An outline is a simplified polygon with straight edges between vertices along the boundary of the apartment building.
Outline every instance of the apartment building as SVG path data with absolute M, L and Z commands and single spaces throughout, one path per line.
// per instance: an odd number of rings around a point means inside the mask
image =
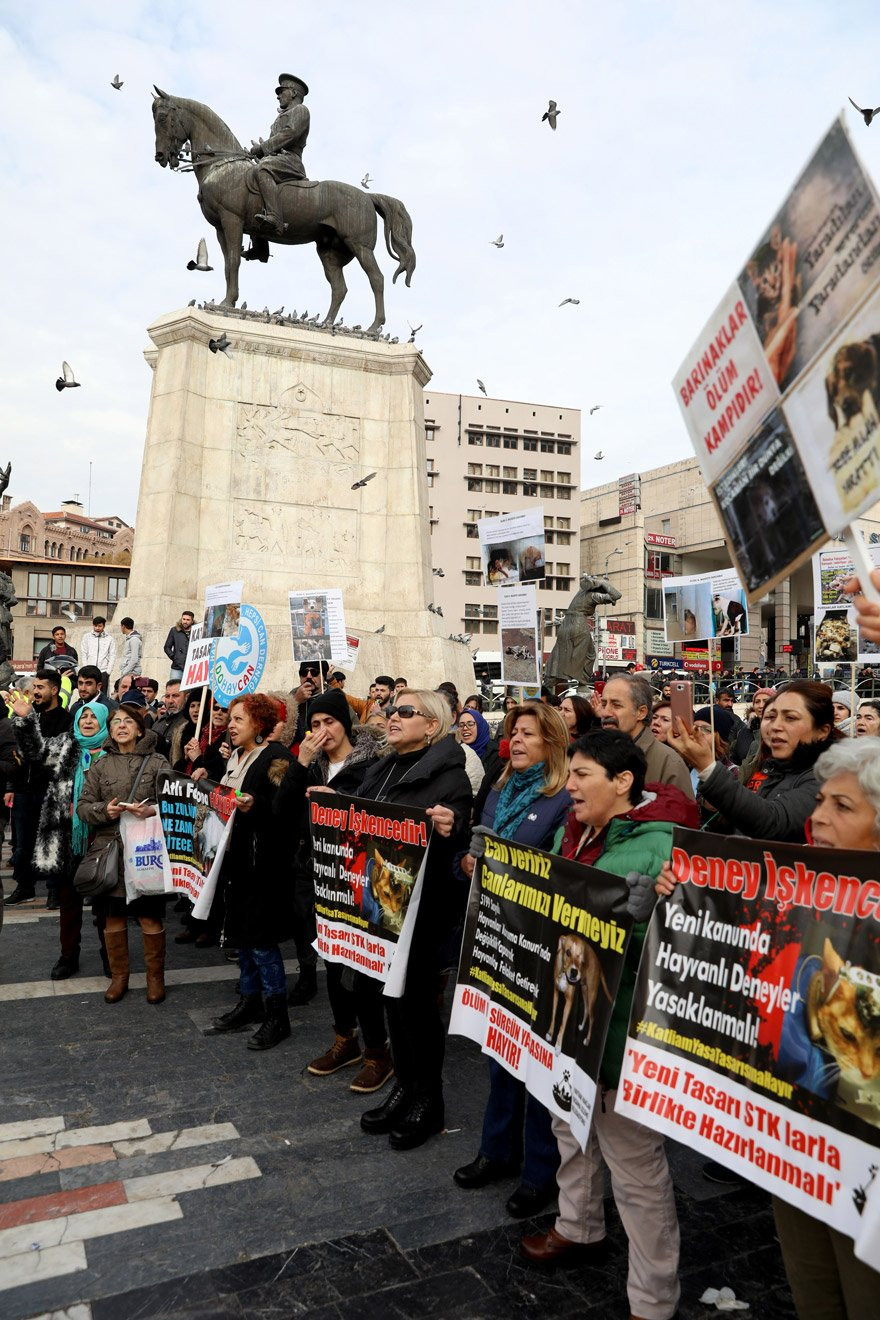
M 538 586 L 537 599 L 543 625 L 545 652 L 552 648 L 557 618 L 563 613 L 577 587 L 579 572 L 579 536 L 580 410 L 535 403 L 442 393 L 427 389 L 424 402 L 433 566 L 444 574 L 435 578 L 434 604 L 441 606 L 449 634 L 471 634 L 471 649 L 492 673 L 499 660 L 497 588 L 483 585 L 477 525 L 481 518 L 542 506 L 546 536 L 546 577 Z
M 662 578 L 709 571 L 731 566 L 721 524 L 702 477 L 697 459 L 693 457 L 581 491 L 580 571 L 607 575 L 623 596 L 600 620 L 600 643 L 606 614 L 613 621 L 631 625 L 632 647 L 640 661 L 678 659 L 684 668 L 696 669 L 699 664 L 682 645 L 663 642 Z M 749 609 L 749 636 L 716 644 L 716 653 L 724 667 L 763 665 L 797 666 L 799 656 L 810 652 L 813 611 L 812 569 L 808 562 Z M 858 523 L 870 540 L 880 541 L 880 505 Z

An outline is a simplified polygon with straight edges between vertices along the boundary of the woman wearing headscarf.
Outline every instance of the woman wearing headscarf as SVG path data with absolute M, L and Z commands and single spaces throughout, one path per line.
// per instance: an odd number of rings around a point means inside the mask
M 34 873 L 54 877 L 59 900 L 60 936 L 60 956 L 51 972 L 52 980 L 65 979 L 79 971 L 83 900 L 73 887 L 73 870 L 88 848 L 88 830 L 76 813 L 86 773 L 93 759 L 100 757 L 107 734 L 108 709 L 101 703 L 94 701 L 81 706 L 74 716 L 71 731 L 45 737 L 41 732 L 37 712 L 30 702 L 20 699 L 12 703 L 11 728 L 25 762 L 42 765 L 47 775 L 47 790 L 41 798 L 36 838 L 31 863 Z M 110 975 L 103 944 L 103 931 L 99 928 L 103 964 Z
M 221 782 L 238 793 L 231 836 L 220 874 L 224 907 L 222 942 L 237 948 L 240 969 L 239 1000 L 233 1008 L 213 1021 L 215 1032 L 237 1031 L 250 1024 L 261 1024 L 247 1045 L 250 1050 L 270 1049 L 290 1035 L 285 970 L 279 944 L 293 935 L 293 889 L 288 840 L 283 821 L 273 813 L 273 800 L 292 758 L 284 745 L 269 739 L 279 721 L 278 703 L 263 693 L 234 698 L 229 707 L 228 739 L 233 749 Z
M 505 731 L 510 743 L 510 759 L 486 798 L 479 821 L 480 826 L 508 840 L 548 850 L 571 805 L 567 791 L 569 731 L 562 714 L 543 703 L 531 703 L 510 711 L 505 720 Z M 454 1181 L 464 1189 L 478 1188 L 510 1176 L 521 1168 L 521 1182 L 506 1204 L 510 1215 L 519 1218 L 537 1213 L 556 1193 L 555 1177 L 559 1156 L 548 1110 L 497 1062 L 489 1061 L 490 1091 L 484 1116 L 480 1151 L 474 1160 L 454 1171 Z M 466 881 L 469 885 L 482 840 L 479 832 L 472 842 L 472 850 L 456 859 Z
M 108 715 L 108 735 L 100 759 L 92 759 L 85 776 L 75 810 L 80 822 L 89 827 L 94 839 L 107 840 L 120 835 L 119 822 L 124 812 L 142 820 L 156 814 L 157 780 L 160 773 L 171 769 L 167 759 L 157 751 L 158 736 L 145 726 L 145 712 L 139 706 L 120 706 Z M 148 1004 L 159 1004 L 165 1000 L 164 970 L 165 962 L 164 895 L 145 895 L 128 902 L 124 880 L 123 849 L 120 845 L 118 880 L 113 890 L 93 900 L 93 911 L 104 924 L 104 935 L 112 982 L 103 996 L 108 1003 L 117 1003 L 127 992 L 130 974 L 128 920 L 133 916 L 141 927 L 146 971 Z
M 359 795 L 372 801 L 424 808 L 434 823 L 425 865 L 421 900 L 413 929 L 403 996 L 385 1000 L 396 1083 L 383 1105 L 360 1116 L 362 1129 L 373 1134 L 389 1134 L 389 1144 L 400 1151 L 415 1148 L 443 1129 L 445 1119 L 442 1082 L 445 1036 L 437 994 L 444 945 L 462 916 L 450 873 L 456 846 L 470 820 L 472 793 L 464 768 L 464 751 L 451 735 L 452 720 L 449 707 L 440 692 L 406 689 L 399 692 L 389 710 L 386 737 L 392 751 L 367 770 Z

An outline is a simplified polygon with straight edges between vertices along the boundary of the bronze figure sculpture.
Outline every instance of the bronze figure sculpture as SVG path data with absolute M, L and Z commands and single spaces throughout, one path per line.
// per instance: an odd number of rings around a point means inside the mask
M 546 666 L 544 681 L 549 688 L 556 682 L 576 682 L 580 685 L 587 682 L 592 678 L 596 656 L 596 647 L 589 621 L 600 604 L 612 604 L 621 598 L 621 592 L 605 577 L 585 575 L 580 579 L 580 587 L 567 609 L 558 630 L 556 643 Z
M 335 181 L 307 181 L 301 158 L 309 127 L 308 111 L 301 102 L 309 89 L 294 75 L 281 75 L 277 92 L 280 112 L 267 139 L 245 150 L 225 123 L 208 107 L 196 101 L 171 96 L 157 87 L 153 106 L 157 163 L 177 170 L 185 144 L 190 143 L 190 160 L 199 185 L 198 199 L 204 215 L 216 231 L 224 258 L 226 293 L 221 307 L 235 307 L 239 296 L 239 266 L 243 255 L 249 259 L 269 260 L 269 241 L 292 245 L 314 242 L 331 290 L 331 303 L 323 324 L 333 325 L 347 291 L 343 268 L 355 257 L 369 278 L 375 301 L 375 316 L 369 331 L 376 331 L 385 323 L 384 278 L 374 254 L 377 238 L 377 213 L 383 219 L 386 248 L 398 264 L 393 280 L 403 273 L 408 287 L 417 261 L 411 243 L 412 223 L 405 206 L 396 198 Z M 242 254 L 243 234 L 251 236 L 251 249 Z
M 13 653 L 13 621 L 12 608 L 19 603 L 11 576 L 4 572 L 0 572 L 0 686 L 7 688 L 15 682 L 16 674 L 11 662 Z

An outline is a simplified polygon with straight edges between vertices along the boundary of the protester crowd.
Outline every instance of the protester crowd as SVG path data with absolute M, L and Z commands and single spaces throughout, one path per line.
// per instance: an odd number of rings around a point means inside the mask
M 309 801 L 325 791 L 426 810 L 434 826 L 401 999 L 387 998 L 378 979 L 326 963 L 327 1050 L 315 1059 L 296 1061 L 318 1078 L 352 1067 L 350 1090 L 359 1096 L 388 1091 L 359 1117 L 362 1129 L 402 1151 L 418 1147 L 445 1127 L 443 994 L 457 961 L 469 884 L 488 832 L 626 878 L 634 927 L 601 1065 L 601 1092 L 585 1154 L 566 1123 L 552 1115 L 499 1064 L 490 1063 L 481 1139 L 473 1160 L 449 1173 L 464 1193 L 518 1176 L 507 1210 L 526 1219 L 558 1199 L 558 1217 L 550 1230 L 523 1238 L 522 1254 L 537 1266 L 601 1260 L 605 1250 L 603 1161 L 629 1241 L 628 1297 L 632 1320 L 670 1320 L 679 1305 L 679 1233 L 672 1184 L 661 1136 L 615 1112 L 614 1104 L 641 944 L 657 894 L 675 883 L 668 865 L 675 825 L 768 840 L 877 849 L 880 845 L 880 704 L 806 678 L 755 687 L 744 720 L 733 711 L 737 692 L 722 689 L 715 703 L 682 720 L 642 673 L 617 673 L 592 694 L 519 700 L 509 693 L 496 725 L 486 719 L 486 697 L 379 674 L 363 698 L 346 691 L 347 677 L 324 661 L 302 662 L 290 690 L 238 696 L 226 710 L 180 688 L 193 614 L 185 611 L 164 645 L 171 669 L 165 686 L 141 674 L 141 639 L 131 619 L 122 620 L 120 647 L 99 618 L 75 650 L 57 628 L 27 692 L 9 692 L 0 708 L 0 764 L 12 826 L 15 888 L 5 903 L 27 902 L 45 882 L 48 905 L 60 908 L 60 955 L 50 975 L 61 980 L 79 972 L 84 899 L 72 878 L 81 861 L 102 848 L 118 869 L 115 887 L 91 903 L 110 1004 L 122 1002 L 129 988 L 132 925 L 140 927 L 149 1003 L 163 1002 L 167 908 L 180 917 L 173 939 L 238 959 L 237 1000 L 213 1022 L 217 1034 L 252 1029 L 248 1049 L 274 1049 L 290 1036 L 290 1015 L 319 996 Z M 156 812 L 157 776 L 170 769 L 223 784 L 237 794 L 230 842 L 209 916 L 194 920 L 186 900 L 126 897 L 119 840 L 120 818 L 145 819 Z M 779 1237 L 799 1316 L 864 1318 L 877 1314 L 877 1275 L 853 1256 L 852 1243 L 792 1207 L 776 1204 Z M 281 945 L 294 941 L 300 974 L 288 987 Z M 860 812 L 858 836 L 843 823 L 843 799 Z

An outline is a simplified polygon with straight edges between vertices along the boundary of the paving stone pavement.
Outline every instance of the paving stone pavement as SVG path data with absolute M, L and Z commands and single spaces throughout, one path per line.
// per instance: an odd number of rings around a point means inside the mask
M 57 955 L 57 917 L 38 903 L 10 910 L 0 938 L 0 1019 L 4 1065 L 0 1075 L 0 1320 L 53 1316 L 61 1320 L 147 1320 L 153 1317 L 342 1320 L 417 1317 L 626 1317 L 626 1242 L 610 1197 L 607 1204 L 611 1252 L 606 1265 L 547 1274 L 527 1265 L 517 1254 L 518 1239 L 536 1226 L 512 1222 L 503 1208 L 514 1181 L 467 1194 L 452 1184 L 451 1171 L 476 1153 L 487 1086 L 486 1064 L 472 1043 L 450 1037 L 447 1055 L 447 1132 L 415 1152 L 399 1153 L 359 1131 L 359 1114 L 376 1101 L 351 1094 L 349 1070 L 322 1080 L 306 1074 L 304 1065 L 331 1042 L 330 1017 L 323 986 L 312 1005 L 292 1011 L 293 1037 L 265 1055 L 246 1051 L 247 1035 L 207 1036 L 203 1030 L 234 998 L 235 970 L 217 949 L 203 951 L 171 943 L 178 919 L 169 914 L 169 968 L 202 978 L 173 986 L 164 1006 L 147 1006 L 142 989 L 133 989 L 119 1005 L 105 1005 L 96 936 L 87 918 L 81 976 L 64 983 L 64 996 L 40 987 Z M 703 1179 L 700 1158 L 683 1146 L 670 1149 L 682 1228 L 682 1320 L 719 1314 L 696 1300 L 707 1286 L 730 1285 L 760 1320 L 794 1317 L 766 1195 L 748 1184 L 726 1190 Z M 138 932 L 131 929 L 132 967 L 142 968 Z

